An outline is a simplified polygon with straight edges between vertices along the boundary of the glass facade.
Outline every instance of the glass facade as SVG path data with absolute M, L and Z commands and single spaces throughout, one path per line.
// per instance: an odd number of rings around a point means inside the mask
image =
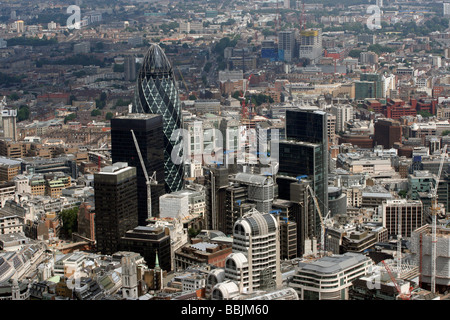
M 151 184 L 151 200 L 152 216 L 159 216 L 159 197 L 165 193 L 164 172 L 164 159 L 163 124 L 161 115 L 147 114 L 131 114 L 126 116 L 111 119 L 111 154 L 113 163 L 120 162 L 127 162 L 129 166 L 135 167 L 137 172 L 138 214 L 139 225 L 144 226 L 148 224 L 147 220 L 148 216 L 147 195 L 147 186 L 145 177 L 131 132 L 133 130 L 137 140 L 147 173 L 151 177 L 155 171 L 157 184 Z
M 161 114 L 163 118 L 164 146 L 164 168 L 166 187 L 166 192 L 173 192 L 182 189 L 183 183 L 183 167 L 182 163 L 178 164 L 172 161 L 172 152 L 175 146 L 180 143 L 181 137 L 181 132 L 176 129 L 182 129 L 181 106 L 172 68 L 166 56 L 160 47 L 156 44 L 152 44 L 147 52 L 137 78 L 137 83 L 132 113 L 144 113 Z
M 281 141 L 279 149 L 280 165 L 279 170 L 279 174 L 294 177 L 301 175 L 307 175 L 313 182 L 313 188 L 318 200 L 322 214 L 325 216 L 328 211 L 328 146 L 327 123 L 327 115 L 324 111 L 310 110 L 307 109 L 303 110 L 286 110 L 286 141 Z M 320 221 L 317 217 L 316 222 L 316 231 L 320 232 Z

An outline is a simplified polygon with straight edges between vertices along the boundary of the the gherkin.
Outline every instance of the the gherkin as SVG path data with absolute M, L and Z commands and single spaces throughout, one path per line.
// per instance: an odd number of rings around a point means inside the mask
M 182 129 L 181 106 L 172 67 L 161 47 L 153 43 L 148 50 L 138 74 L 132 112 L 135 113 L 142 113 L 161 114 L 163 118 L 164 144 L 164 169 L 166 188 L 166 192 L 172 192 L 180 190 L 183 185 L 183 165 L 175 163 L 171 156 L 175 145 L 178 144 L 181 138 L 181 132 L 176 129 Z

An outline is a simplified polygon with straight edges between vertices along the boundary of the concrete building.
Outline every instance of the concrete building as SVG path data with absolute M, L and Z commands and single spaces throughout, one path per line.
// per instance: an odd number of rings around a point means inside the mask
M 431 274 L 432 238 L 432 229 L 431 225 L 425 225 L 414 230 L 411 237 L 411 249 L 412 259 L 415 265 L 419 266 L 419 271 L 422 275 L 420 280 L 422 283 L 431 284 Z M 437 225 L 436 236 L 437 241 L 436 244 L 436 292 L 448 290 L 450 283 L 450 231 L 449 227 Z
M 205 264 L 215 266 L 221 268 L 225 267 L 225 262 L 227 257 L 232 253 L 232 247 L 228 244 L 218 244 L 211 241 L 209 242 L 197 242 L 192 244 L 188 244 L 175 251 L 175 259 L 174 270 L 183 270 L 192 266 Z
M 133 56 L 127 56 L 124 61 L 124 77 L 126 81 L 135 81 L 136 79 L 136 58 Z
M 353 119 L 353 107 L 350 105 L 332 105 L 330 109 L 331 113 L 336 116 L 336 123 L 335 127 L 336 133 L 343 132 L 346 130 L 346 123 L 351 120 Z
M 266 176 L 255 174 L 243 173 L 239 173 L 234 176 L 236 177 L 229 179 L 247 187 L 247 198 L 250 203 L 254 203 L 256 210 L 262 213 L 270 213 L 272 209 L 272 203 L 274 199 L 274 181 L 270 176 Z
M 253 209 L 235 223 L 233 238 L 233 252 L 227 258 L 225 263 L 224 274 L 220 278 L 214 277 L 215 281 L 222 281 L 213 286 L 211 296 L 213 300 L 228 300 L 245 292 L 250 294 L 259 290 L 270 290 L 279 289 L 282 283 L 279 254 L 280 256 L 279 224 L 276 218 L 270 214 L 263 214 Z
M 17 114 L 17 110 L 2 110 L 2 120 L 3 134 L 4 138 L 10 139 L 13 141 L 17 141 L 18 139 L 18 134 L 16 122 Z
M 388 200 L 382 204 L 381 211 L 382 209 L 382 217 L 383 225 L 388 231 L 389 236 L 397 236 L 399 233 L 399 223 L 401 226 L 401 234 L 402 238 L 409 238 L 416 229 L 421 227 L 424 223 L 423 207 L 421 201 L 401 199 L 402 200 Z
M 374 141 L 376 145 L 380 145 L 387 149 L 392 148 L 395 143 L 402 143 L 402 128 L 399 121 L 388 119 L 378 119 L 374 126 L 375 133 L 374 137 Z
M 120 250 L 139 253 L 144 259 L 149 268 L 154 268 L 155 266 L 156 255 L 158 255 L 160 265 L 162 269 L 168 271 L 172 270 L 171 259 L 171 247 L 169 231 L 166 232 L 166 228 L 156 225 L 150 225 L 146 226 L 137 226 L 134 228 L 129 230 L 120 238 L 119 243 Z
M 328 204 L 330 212 L 331 217 L 337 214 L 345 214 L 347 211 L 347 196 L 343 191 L 341 187 L 332 187 L 328 186 Z
M 295 40 L 295 31 L 293 30 L 289 30 L 285 31 L 282 31 L 278 33 L 278 44 L 279 56 L 281 51 L 281 57 L 282 55 L 284 61 L 288 62 L 292 62 L 296 55 Z
M 301 30 L 300 33 L 299 57 L 300 59 L 304 58 L 309 60 L 311 64 L 315 64 L 319 62 L 319 60 L 322 56 L 323 52 L 322 41 L 322 29 L 308 29 L 306 30 Z
M 300 300 L 348 300 L 349 296 L 349 289 L 352 285 L 353 281 L 367 274 L 369 269 L 373 263 L 371 259 L 363 255 L 355 253 L 346 253 L 342 255 L 334 255 L 321 258 L 313 262 L 299 262 L 292 280 L 292 282 L 288 285 L 297 291 Z
M 160 197 L 160 218 L 175 218 L 180 219 L 189 215 L 189 211 L 188 196 L 186 195 L 166 194 Z
M 74 44 L 73 49 L 74 53 L 77 54 L 86 54 L 90 52 L 90 42 L 86 41 L 80 43 Z

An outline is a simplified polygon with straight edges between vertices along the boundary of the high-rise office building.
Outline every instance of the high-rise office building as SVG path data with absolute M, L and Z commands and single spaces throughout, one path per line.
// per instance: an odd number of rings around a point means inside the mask
M 146 54 L 138 74 L 132 113 L 142 113 L 161 114 L 163 118 L 164 148 L 164 168 L 166 188 L 166 192 L 172 192 L 180 190 L 183 186 L 184 170 L 181 153 L 173 149 L 180 143 L 181 135 L 182 122 L 180 101 L 172 67 L 164 52 L 158 45 L 152 44 Z M 175 154 L 172 160 L 172 153 Z
M 422 227 L 424 223 L 423 210 L 422 202 L 417 200 L 411 200 L 401 199 L 399 200 L 388 200 L 384 202 L 381 207 L 383 226 L 387 229 L 390 236 L 397 236 L 399 233 L 399 226 L 401 226 L 401 236 L 404 238 L 409 238 L 415 229 Z
M 12 141 L 17 141 L 18 136 L 17 131 L 16 119 L 17 117 L 17 110 L 3 110 L 2 113 L 2 123 L 4 135 L 5 139 L 6 138 L 12 139 Z
M 390 119 L 378 119 L 374 126 L 374 140 L 376 144 L 382 146 L 386 149 L 392 148 L 396 142 L 402 143 L 402 128 L 399 121 L 394 120 Z
M 212 300 L 219 300 L 229 299 L 236 295 L 246 293 L 250 294 L 258 290 L 269 290 L 280 289 L 282 282 L 280 264 L 280 244 L 279 223 L 274 215 L 270 214 L 263 214 L 253 209 L 236 221 L 233 231 L 233 251 L 227 258 L 225 262 L 224 277 L 224 281 L 215 285 L 212 291 Z
M 335 129 L 337 133 L 344 132 L 346 129 L 346 123 L 351 120 L 353 119 L 353 107 L 350 105 L 333 105 L 330 109 L 331 113 L 335 115 L 336 117 L 336 122 Z
M 24 33 L 25 29 L 25 24 L 23 20 L 17 20 L 16 23 L 16 29 L 17 33 Z
M 384 85 L 383 76 L 379 74 L 373 73 L 361 73 L 360 77 L 360 81 L 355 81 L 355 100 L 363 100 L 369 98 L 382 98 L 384 91 Z
M 289 176 L 296 177 L 302 175 L 307 175 L 312 181 L 312 187 L 315 193 L 318 198 L 322 213 L 328 212 L 328 197 L 327 193 L 328 177 L 328 145 L 327 122 L 327 113 L 321 111 L 304 109 L 302 110 L 286 110 L 286 141 L 280 143 L 280 147 L 279 151 L 280 161 L 279 173 Z
M 125 58 L 124 65 L 124 77 L 126 81 L 132 81 L 136 80 L 136 61 L 134 56 L 128 56 Z
M 102 171 L 94 174 L 95 210 L 95 230 L 97 250 L 104 254 L 112 254 L 119 251 L 120 242 L 120 238 L 124 236 L 127 231 L 134 228 L 138 225 L 137 196 L 136 173 L 136 168 L 129 167 L 127 163 L 115 163 L 111 166 L 104 167 Z
M 163 128 L 163 120 L 161 115 L 151 114 L 129 114 L 125 116 L 118 117 L 111 119 L 111 154 L 113 163 L 118 162 L 126 162 L 131 166 L 136 167 L 137 177 L 137 185 L 139 226 L 147 225 L 146 219 L 148 218 L 147 189 L 146 179 L 142 167 L 132 135 L 131 130 L 134 132 L 148 175 L 151 176 L 156 172 L 155 177 L 157 183 L 151 185 L 151 216 L 159 216 L 159 197 L 163 195 L 165 191 L 164 182 L 164 151 Z
M 446 2 L 444 3 L 443 4 L 443 15 L 445 16 L 449 16 L 450 14 L 450 3 Z
M 322 56 L 323 52 L 322 39 L 322 29 L 309 29 L 307 30 L 302 30 L 300 33 L 299 56 L 300 59 L 304 58 L 308 59 L 312 64 L 316 64 Z
M 207 229 L 219 230 L 225 233 L 227 228 L 227 223 L 226 197 L 227 193 L 226 190 L 228 186 L 228 169 L 224 167 L 212 167 L 208 168 L 204 168 L 206 183 L 206 196 L 205 200 L 206 204 L 205 224 Z
M 361 52 L 360 55 L 360 63 L 363 65 L 372 65 L 378 63 L 378 56 L 376 53 L 372 52 Z
M 287 30 L 285 31 L 280 31 L 278 34 L 278 43 L 279 57 L 283 60 L 287 62 L 290 62 L 295 58 L 296 54 L 295 43 L 296 45 L 295 36 L 295 31 L 293 30 Z

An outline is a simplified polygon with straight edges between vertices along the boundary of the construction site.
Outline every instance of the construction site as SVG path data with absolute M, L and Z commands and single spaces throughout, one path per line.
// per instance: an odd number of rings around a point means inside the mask
M 420 277 L 419 284 L 420 287 L 425 288 L 432 286 L 433 269 L 432 256 L 433 247 L 432 226 L 428 225 L 424 225 L 413 232 L 411 239 L 411 256 L 414 262 L 419 268 Z M 436 242 L 435 275 L 435 288 L 436 292 L 444 292 L 450 285 L 450 228 L 443 226 L 437 226 L 436 231 Z

